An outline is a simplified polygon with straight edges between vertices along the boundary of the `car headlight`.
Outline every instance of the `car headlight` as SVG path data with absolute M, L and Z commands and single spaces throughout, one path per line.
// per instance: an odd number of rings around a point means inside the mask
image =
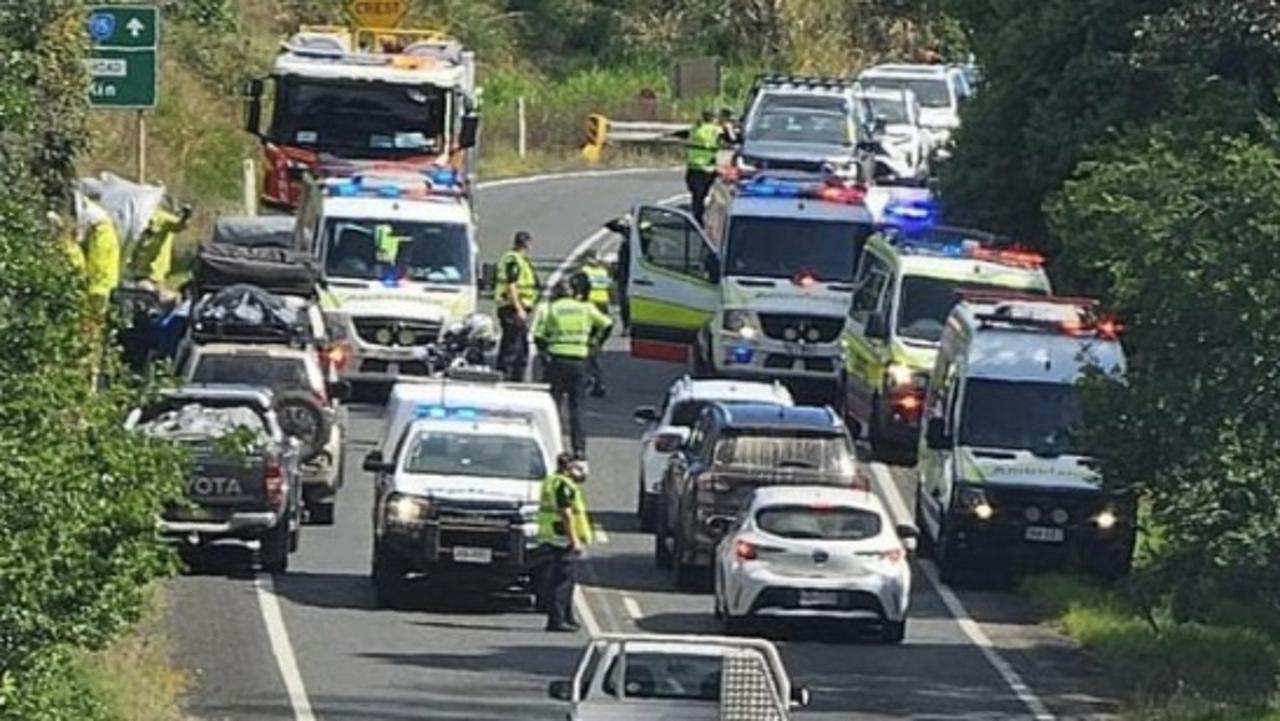
M 989 520 L 994 514 L 994 508 L 989 502 L 983 490 L 978 488 L 961 486 L 957 488 L 956 499 L 957 510 L 971 513 L 980 520 Z
M 722 329 L 727 332 L 735 334 L 745 340 L 751 340 L 757 337 L 758 333 L 752 313 L 746 310 L 736 309 L 724 310 L 722 318 Z
M 429 502 L 425 499 L 399 494 L 395 494 L 388 499 L 385 506 L 386 518 L 388 522 L 398 524 L 409 524 L 420 523 L 426 519 L 430 508 Z
M 1105 509 L 1099 513 L 1094 517 L 1094 521 L 1098 528 L 1102 530 L 1109 530 L 1116 526 L 1119 520 L 1115 512 L 1109 509 Z

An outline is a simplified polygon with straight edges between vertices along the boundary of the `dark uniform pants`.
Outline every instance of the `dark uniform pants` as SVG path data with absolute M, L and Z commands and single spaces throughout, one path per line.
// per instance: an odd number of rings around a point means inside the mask
M 577 454 L 585 454 L 586 448 L 585 434 L 582 419 L 582 399 L 587 373 L 587 361 L 584 359 L 549 356 L 547 364 L 547 380 L 550 384 L 551 392 L 558 406 L 563 402 L 567 413 L 572 449 Z
M 600 358 L 603 351 L 603 343 L 592 345 L 587 361 L 588 386 L 594 395 L 603 395 L 605 388 L 604 378 Z M 596 304 L 597 308 L 607 317 L 610 313 L 610 307 L 606 304 Z
M 508 305 L 498 308 L 498 315 L 501 331 L 497 363 L 497 369 L 505 374 L 507 381 L 524 382 L 528 361 L 528 324 L 520 318 L 513 306 Z
M 573 598 L 576 585 L 577 558 L 568 548 L 546 544 L 541 549 L 547 555 L 542 570 L 542 582 L 539 589 L 539 608 L 546 611 L 548 618 L 548 626 L 556 626 L 576 623 L 573 605 Z
M 687 188 L 691 195 L 691 206 L 692 214 L 699 224 L 704 224 L 705 202 L 716 176 L 715 172 L 691 168 L 687 168 L 685 180 Z

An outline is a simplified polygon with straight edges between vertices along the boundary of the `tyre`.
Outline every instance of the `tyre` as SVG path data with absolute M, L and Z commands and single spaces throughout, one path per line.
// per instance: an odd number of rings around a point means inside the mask
M 300 463 L 307 463 L 316 457 L 323 449 L 330 435 L 332 422 L 328 415 L 317 400 L 305 391 L 286 391 L 275 395 L 275 409 L 278 416 L 281 428 L 288 436 L 295 438 L 302 444 L 299 457 Z
M 952 535 L 948 532 L 944 524 L 940 532 L 936 555 L 941 580 L 948 585 L 963 586 L 969 581 L 971 571 L 968 561 L 955 547 L 955 542 Z
M 260 547 L 259 556 L 263 571 L 274 574 L 287 572 L 291 542 L 290 537 L 292 535 L 286 519 L 282 519 L 277 525 L 264 533 L 260 539 Z
M 713 377 L 715 374 L 714 369 L 708 360 L 701 343 L 696 343 L 690 350 L 692 361 L 691 375 L 696 379 L 703 379 Z
M 399 607 L 405 595 L 405 575 L 408 569 L 402 560 L 392 552 L 386 550 L 375 544 L 372 561 L 371 578 L 377 607 L 394 609 Z
M 698 590 L 705 576 L 700 569 L 685 560 L 686 555 L 681 538 L 678 534 L 675 538 L 675 547 L 673 552 L 672 565 L 674 572 L 674 578 L 677 589 L 685 591 Z
M 657 507 L 656 496 L 646 493 L 644 487 L 643 478 L 639 483 L 637 513 L 639 521 L 640 530 L 646 532 L 653 532 L 657 524 Z
M 301 535 L 300 528 L 296 528 L 289 532 L 289 543 L 288 550 L 290 554 L 295 553 L 300 549 L 300 541 Z
M 882 625 L 880 631 L 880 642 L 890 644 L 899 644 L 905 639 L 907 624 L 905 617 L 902 621 L 896 622 L 885 621 Z

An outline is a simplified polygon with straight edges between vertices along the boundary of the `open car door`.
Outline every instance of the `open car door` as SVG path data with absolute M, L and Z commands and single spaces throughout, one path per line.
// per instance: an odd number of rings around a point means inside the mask
M 626 302 L 629 321 L 631 356 L 678 362 L 684 362 L 701 329 L 709 323 L 719 302 L 719 259 L 696 221 L 688 214 L 675 208 L 643 205 L 634 207 L 628 236 Z

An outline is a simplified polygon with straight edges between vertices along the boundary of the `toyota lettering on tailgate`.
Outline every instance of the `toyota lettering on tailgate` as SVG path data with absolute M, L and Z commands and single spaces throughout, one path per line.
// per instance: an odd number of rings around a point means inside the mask
M 243 490 L 240 481 L 233 477 L 219 477 L 197 476 L 190 483 L 191 492 L 195 495 L 202 496 L 232 496 L 243 495 Z

